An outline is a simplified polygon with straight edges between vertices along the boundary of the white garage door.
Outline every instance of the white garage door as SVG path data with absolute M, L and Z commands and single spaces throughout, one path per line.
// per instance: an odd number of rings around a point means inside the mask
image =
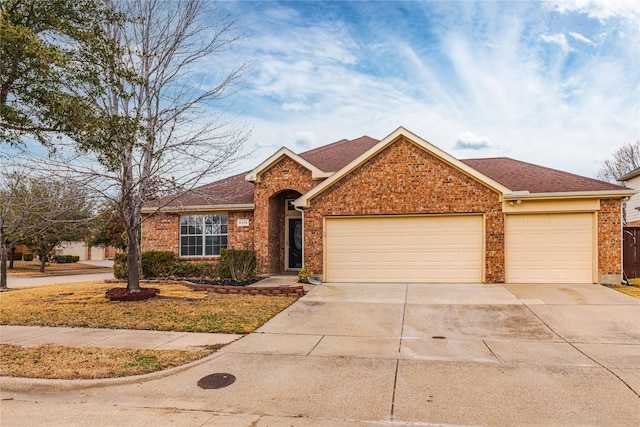
M 508 215 L 506 219 L 505 236 L 505 245 L 506 281 L 510 283 L 589 283 L 593 281 L 594 238 L 593 221 L 594 213 L 571 213 L 564 214 Z
M 331 282 L 440 282 L 442 283 L 482 282 L 483 244 L 483 217 L 479 215 L 460 215 L 456 216 L 434 216 L 327 218 L 325 222 L 325 280 Z

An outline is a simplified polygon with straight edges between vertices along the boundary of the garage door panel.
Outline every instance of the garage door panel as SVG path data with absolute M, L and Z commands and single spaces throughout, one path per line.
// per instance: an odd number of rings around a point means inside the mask
M 328 281 L 385 282 L 403 281 L 408 282 L 480 282 L 482 278 L 482 249 L 483 243 L 482 228 L 482 215 L 472 216 L 441 216 L 334 218 L 326 218 L 326 257 L 325 276 Z
M 593 213 L 562 213 L 553 214 L 507 215 L 505 230 L 505 247 L 506 281 L 514 283 L 584 283 L 591 282 L 593 278 L 594 254 Z

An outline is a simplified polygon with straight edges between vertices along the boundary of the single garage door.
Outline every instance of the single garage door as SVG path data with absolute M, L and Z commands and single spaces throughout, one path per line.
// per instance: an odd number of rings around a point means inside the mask
M 326 218 L 325 223 L 325 280 L 331 282 L 447 282 L 454 283 L 471 282 L 476 283 L 482 281 L 483 246 L 483 217 L 479 215 L 459 215 L 455 216 L 361 217 Z
M 593 282 L 594 236 L 593 222 L 594 213 L 569 213 L 567 214 L 545 214 L 507 215 L 505 231 L 505 245 L 506 281 L 512 283 L 589 283 Z

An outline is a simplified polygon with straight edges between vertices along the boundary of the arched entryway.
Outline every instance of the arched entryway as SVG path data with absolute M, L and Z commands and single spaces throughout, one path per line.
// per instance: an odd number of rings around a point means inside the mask
M 268 237 L 269 267 L 270 273 L 278 273 L 286 271 L 296 271 L 303 267 L 303 235 L 302 214 L 294 208 L 293 201 L 302 195 L 300 192 L 293 190 L 284 190 L 270 197 L 269 202 L 269 228 Z

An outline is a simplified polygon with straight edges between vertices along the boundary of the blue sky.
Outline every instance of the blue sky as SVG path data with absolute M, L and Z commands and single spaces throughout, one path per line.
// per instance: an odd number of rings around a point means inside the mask
M 251 169 L 282 146 L 300 152 L 344 138 L 350 139 L 365 135 L 381 139 L 401 125 L 458 158 L 506 156 L 593 177 L 606 159 L 621 145 L 640 139 L 640 1 L 577 1 L 554 2 L 396 2 L 226 1 L 221 6 L 239 19 L 245 33 L 242 40 L 234 44 L 226 59 L 233 61 L 251 60 L 252 66 L 233 99 L 232 112 L 254 129 L 247 148 L 256 150 L 252 158 L 238 165 L 237 171 Z

